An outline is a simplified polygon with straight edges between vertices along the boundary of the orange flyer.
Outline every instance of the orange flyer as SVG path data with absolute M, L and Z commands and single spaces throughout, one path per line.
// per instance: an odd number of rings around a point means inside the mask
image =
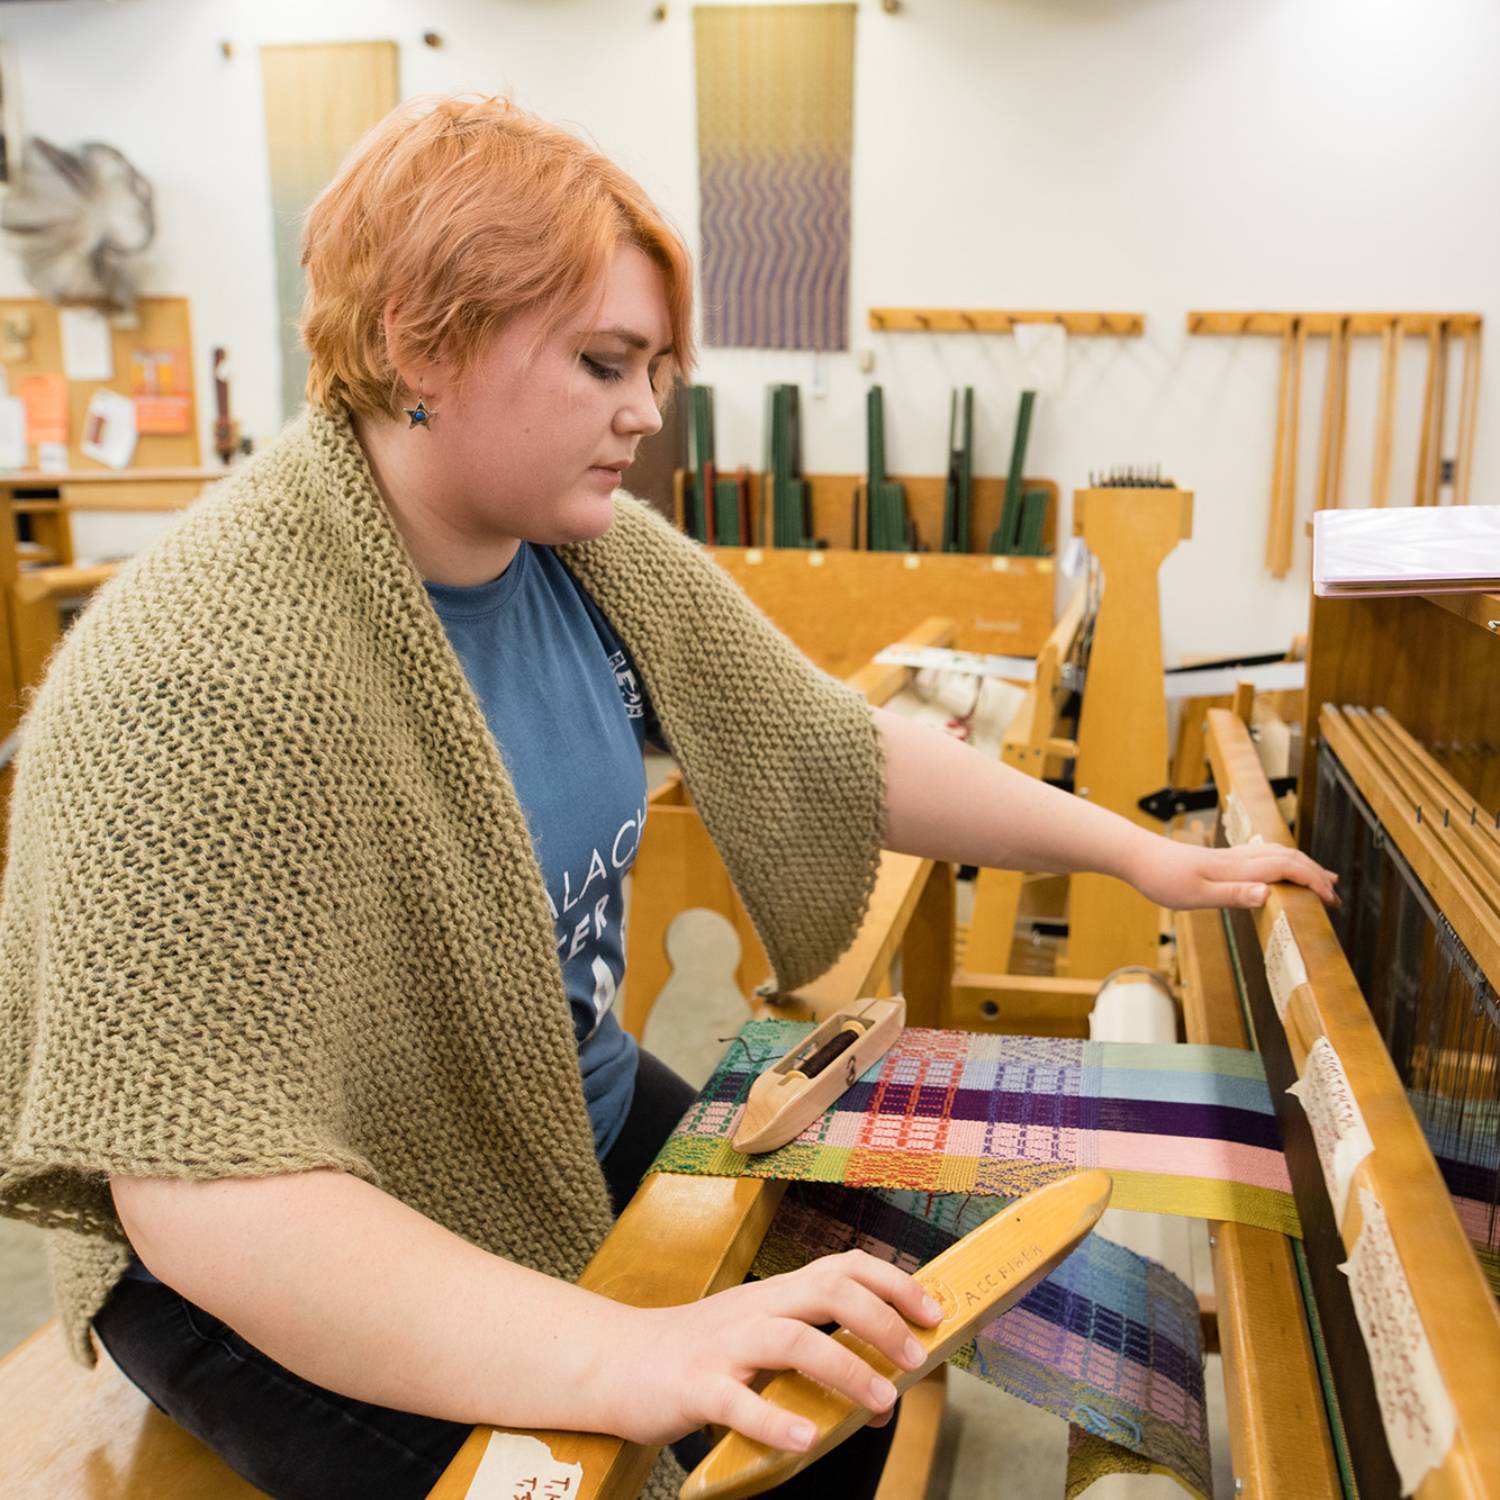
M 141 436 L 185 434 L 191 430 L 191 406 L 187 396 L 135 396 L 134 401 L 136 429 Z
M 189 353 L 186 348 L 133 349 L 129 356 L 131 394 L 134 400 L 136 428 L 140 435 L 176 435 L 190 433 L 192 426 L 192 407 L 190 394 Z
M 15 393 L 23 403 L 26 416 L 26 439 L 28 444 L 37 445 L 52 443 L 66 444 L 68 440 L 68 396 L 66 379 L 60 374 L 25 374 L 17 379 Z

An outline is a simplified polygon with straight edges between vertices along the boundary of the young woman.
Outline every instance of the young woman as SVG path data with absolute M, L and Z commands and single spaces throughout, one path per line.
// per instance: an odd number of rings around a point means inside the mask
M 646 816 L 641 745 L 654 738 L 674 753 L 787 988 L 825 969 L 857 931 L 881 847 L 970 864 L 1110 872 L 1168 906 L 1259 905 L 1271 880 L 1297 879 L 1332 900 L 1331 877 L 1300 854 L 1276 848 L 1205 851 L 1173 843 L 865 703 L 806 663 L 694 546 L 617 490 L 672 376 L 691 367 L 690 278 L 685 250 L 634 181 L 572 137 L 494 99 L 400 108 L 359 145 L 307 221 L 309 409 L 102 592 L 63 645 L 26 721 L 0 927 L 0 1209 L 54 1228 L 56 1293 L 75 1352 L 91 1361 L 90 1329 L 159 1405 L 273 1497 L 424 1496 L 473 1423 L 608 1431 L 645 1444 L 684 1443 L 710 1422 L 795 1450 L 811 1435 L 749 1388 L 757 1370 L 795 1367 L 885 1414 L 895 1392 L 818 1328 L 842 1321 L 903 1366 L 914 1360 L 902 1319 L 934 1321 L 914 1280 L 858 1252 L 677 1308 L 630 1309 L 572 1285 L 692 1092 L 622 1033 L 609 1007 L 623 975 L 621 886 Z M 819 1479 L 807 1493 L 869 1494 L 881 1460 L 881 1434 L 870 1433 Z M 675 1470 L 664 1458 L 651 1492 L 671 1494 Z

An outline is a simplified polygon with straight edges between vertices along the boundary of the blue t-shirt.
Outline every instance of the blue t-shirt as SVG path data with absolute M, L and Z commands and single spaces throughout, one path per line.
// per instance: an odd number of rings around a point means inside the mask
M 650 709 L 635 668 L 599 610 L 550 549 L 523 543 L 505 573 L 489 583 L 468 588 L 427 583 L 428 593 L 484 711 L 528 822 L 555 922 L 555 938 L 578 1041 L 585 1097 L 599 1157 L 608 1152 L 624 1123 L 633 1095 L 637 1064 L 636 1043 L 621 1028 L 612 1008 L 624 972 L 623 881 L 638 848 L 647 812 L 643 752 Z

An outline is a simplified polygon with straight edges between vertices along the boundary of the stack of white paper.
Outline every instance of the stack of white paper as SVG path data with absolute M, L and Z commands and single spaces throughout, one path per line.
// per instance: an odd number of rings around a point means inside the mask
M 1313 590 L 1319 597 L 1414 593 L 1483 591 L 1500 590 L 1500 506 L 1461 506 L 1328 510 L 1314 512 Z

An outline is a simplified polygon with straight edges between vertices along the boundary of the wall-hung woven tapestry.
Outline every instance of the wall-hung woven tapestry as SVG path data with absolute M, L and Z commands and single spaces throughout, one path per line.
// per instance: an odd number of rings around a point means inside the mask
M 832 350 L 847 349 L 855 6 L 834 5 L 747 5 L 700 7 L 694 10 L 701 207 L 701 273 L 705 339 L 710 346 Z
M 315 45 L 270 45 L 260 48 L 272 200 L 282 372 L 283 415 L 291 416 L 303 403 L 308 362 L 296 330 L 304 288 L 299 252 L 302 221 L 308 207 L 333 177 L 349 148 L 396 105 L 398 97 L 398 51 L 393 41 Z

